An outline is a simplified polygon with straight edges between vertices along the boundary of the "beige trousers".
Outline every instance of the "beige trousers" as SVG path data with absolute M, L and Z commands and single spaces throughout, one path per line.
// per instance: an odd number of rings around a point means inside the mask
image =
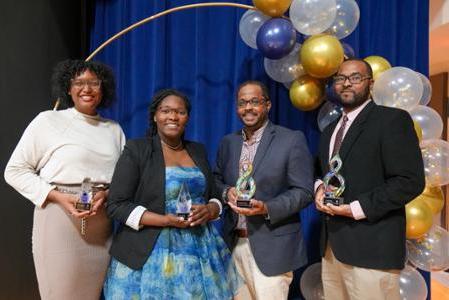
M 287 299 L 290 285 L 293 278 L 293 272 L 289 272 L 284 274 L 273 276 L 266 276 L 260 271 L 254 259 L 250 246 L 248 238 L 239 238 L 236 246 L 233 251 L 232 256 L 234 262 L 239 273 L 243 278 L 245 282 L 243 286 L 239 289 L 237 294 L 234 298 L 234 300 L 271 300 L 275 299 L 278 300 Z
M 334 300 L 383 300 L 397 300 L 401 299 L 399 292 L 399 278 L 400 270 L 379 270 L 356 267 L 342 263 L 336 259 L 329 245 L 326 250 L 325 256 L 322 260 L 322 277 L 325 299 Z

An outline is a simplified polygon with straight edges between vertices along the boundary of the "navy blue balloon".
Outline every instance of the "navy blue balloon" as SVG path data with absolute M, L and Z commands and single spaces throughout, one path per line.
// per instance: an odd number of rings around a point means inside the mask
M 304 42 L 307 38 L 308 37 L 296 31 L 296 43 L 303 44 Z
M 341 43 L 344 51 L 344 54 L 349 58 L 353 58 L 355 57 L 355 53 L 353 49 L 348 43 L 343 42 Z
M 333 88 L 333 82 L 331 78 L 326 84 L 325 89 L 326 100 L 338 105 L 340 105 L 340 101 L 337 94 L 335 92 Z
M 259 51 L 261 51 L 262 55 L 270 59 L 279 59 L 289 54 L 293 49 L 295 45 L 296 39 L 296 32 L 292 25 L 290 21 L 282 18 L 274 18 L 267 21 L 262 25 L 258 31 L 256 43 Z

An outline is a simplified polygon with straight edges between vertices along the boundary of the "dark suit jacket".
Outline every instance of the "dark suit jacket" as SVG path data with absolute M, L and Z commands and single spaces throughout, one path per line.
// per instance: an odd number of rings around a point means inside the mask
M 328 240 L 335 256 L 339 261 L 354 266 L 377 269 L 400 269 L 404 268 L 405 246 L 405 204 L 420 194 L 424 187 L 424 180 L 423 163 L 418 141 L 410 115 L 405 111 L 398 109 L 381 106 L 377 106 L 374 102 L 370 102 L 360 113 L 356 118 L 345 136 L 340 149 L 340 153 L 343 163 L 340 173 L 346 180 L 346 189 L 343 194 L 345 204 L 358 200 L 367 218 L 359 221 L 344 217 L 325 216 L 321 242 L 321 250 L 323 255 Z M 328 170 L 330 139 L 338 121 L 336 121 L 324 130 L 320 140 L 319 155 L 322 174 L 326 174 Z
M 106 208 L 108 214 L 111 218 L 124 224 L 132 211 L 139 205 L 146 207 L 149 211 L 165 215 L 165 166 L 159 135 L 151 138 L 131 140 L 127 141 L 123 152 L 116 166 L 111 184 Z M 162 228 L 158 227 L 145 226 L 141 230 L 137 231 L 125 225 L 120 227 L 119 231 L 114 235 L 110 253 L 115 258 L 122 263 L 134 269 L 141 269 L 151 252 L 155 242 Z M 202 144 L 186 141 L 184 146 L 192 159 L 205 176 L 207 184 L 204 195 L 206 200 L 213 197 L 217 198 L 213 177 L 207 159 L 206 152 Z
M 308 262 L 302 236 L 299 216 L 298 212 L 312 201 L 313 167 L 306 141 L 302 133 L 269 123 L 264 132 L 253 163 L 254 167 L 253 176 L 256 183 L 256 192 L 254 198 L 265 202 L 268 208 L 270 219 L 266 220 L 263 215 L 247 217 L 247 224 L 251 249 L 259 269 L 266 275 L 270 276 L 284 273 L 300 267 Z M 227 186 L 234 186 L 239 176 L 239 162 L 243 141 L 241 131 L 223 137 L 219 150 L 216 167 L 214 173 L 219 191 L 223 191 Z M 235 245 L 237 238 L 234 232 L 238 220 L 238 216 L 226 205 L 224 220 L 224 238 L 231 250 Z

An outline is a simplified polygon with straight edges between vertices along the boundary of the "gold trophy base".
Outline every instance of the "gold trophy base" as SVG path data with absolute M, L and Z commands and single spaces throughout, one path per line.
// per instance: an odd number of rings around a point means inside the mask
M 236 200 L 236 203 L 237 207 L 246 208 L 252 208 L 252 206 L 250 202 L 250 200 Z
M 342 205 L 344 202 L 344 198 L 342 197 L 337 197 L 325 196 L 323 201 L 324 205 L 329 204 L 331 204 L 337 206 Z
M 91 210 L 92 204 L 90 203 L 76 202 L 75 207 L 78 211 L 87 211 Z

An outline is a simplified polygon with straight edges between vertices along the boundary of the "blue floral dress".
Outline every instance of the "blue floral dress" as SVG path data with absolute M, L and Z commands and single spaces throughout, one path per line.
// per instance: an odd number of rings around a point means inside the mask
M 148 259 L 141 270 L 134 270 L 112 258 L 104 288 L 105 299 L 156 299 L 160 300 L 179 299 L 231 299 L 242 281 L 233 265 L 230 252 L 218 232 L 212 224 L 208 224 L 187 229 L 169 228 L 163 228 Z M 192 204 L 204 204 L 206 200 L 202 197 L 206 185 L 205 178 L 200 170 L 196 167 L 166 167 L 166 213 L 176 214 L 176 205 L 178 193 L 183 182 L 187 184 L 192 200 Z

